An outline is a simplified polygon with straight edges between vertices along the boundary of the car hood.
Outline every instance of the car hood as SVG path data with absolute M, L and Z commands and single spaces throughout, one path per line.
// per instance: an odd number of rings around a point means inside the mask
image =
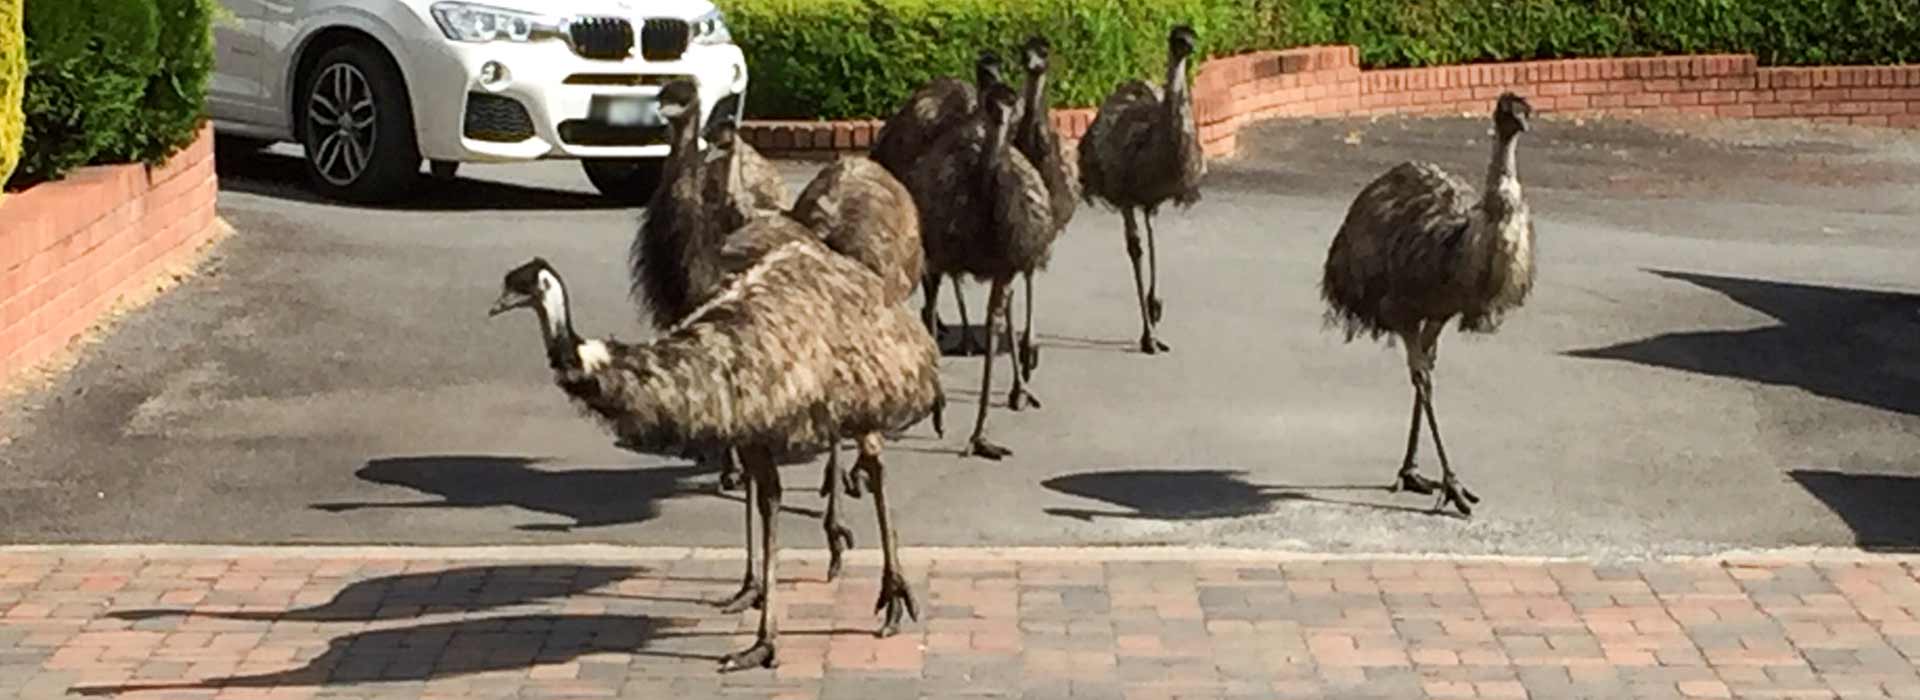
M 693 19 L 713 10 L 715 6 L 707 0 L 472 0 L 480 3 L 506 9 L 517 10 L 558 17 L 586 14 L 631 17 L 676 17 Z M 423 14 L 436 0 L 408 0 L 413 4 L 418 5 Z

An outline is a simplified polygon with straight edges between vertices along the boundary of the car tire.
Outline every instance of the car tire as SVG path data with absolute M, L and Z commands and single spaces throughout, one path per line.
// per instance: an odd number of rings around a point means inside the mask
M 664 163 L 664 159 L 585 159 L 580 161 L 587 177 L 598 191 L 605 197 L 628 204 L 643 204 L 650 200 L 661 181 Z
M 300 120 L 308 173 L 314 186 L 326 197 L 358 203 L 386 203 L 407 195 L 418 178 L 421 163 L 407 91 L 397 66 L 378 48 L 364 44 L 347 44 L 327 50 L 308 73 L 300 91 L 294 118 Z

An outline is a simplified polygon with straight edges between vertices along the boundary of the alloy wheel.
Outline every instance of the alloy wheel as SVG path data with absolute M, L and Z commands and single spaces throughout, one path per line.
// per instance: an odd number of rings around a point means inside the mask
M 347 186 L 356 181 L 372 159 L 377 144 L 375 127 L 377 108 L 366 75 L 349 63 L 336 63 L 327 67 L 315 80 L 309 96 L 306 127 L 312 162 L 316 171 L 328 182 L 340 186 Z

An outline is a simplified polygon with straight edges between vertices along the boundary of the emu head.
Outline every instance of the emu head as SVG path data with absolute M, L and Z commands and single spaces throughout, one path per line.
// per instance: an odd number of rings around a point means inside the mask
M 1001 59 L 995 51 L 983 50 L 978 54 L 975 65 L 976 71 L 976 85 L 983 88 L 989 85 L 1005 83 L 1002 72 L 1003 64 Z
M 1169 35 L 1169 51 L 1171 56 L 1177 60 L 1189 58 L 1196 50 L 1198 41 L 1197 33 L 1188 25 L 1183 24 L 1173 27 Z
M 1023 47 L 1023 56 L 1025 63 L 1025 69 L 1029 75 L 1037 75 L 1048 71 L 1050 55 L 1050 44 L 1046 38 L 1035 34 L 1027 40 Z
M 1497 133 L 1502 136 L 1509 136 L 1529 130 L 1533 113 L 1533 109 L 1526 99 L 1512 92 L 1506 92 L 1499 97 L 1496 104 L 1494 116 Z
M 675 80 L 665 85 L 658 94 L 659 110 L 661 115 L 674 125 L 676 129 L 682 128 L 693 120 L 698 118 L 699 112 L 698 106 L 699 100 L 697 89 L 690 80 Z
M 547 299 L 551 296 L 563 296 L 562 286 L 557 274 L 543 257 L 535 257 L 529 261 L 509 271 L 503 279 L 502 291 L 489 311 L 490 317 L 518 308 L 533 308 L 545 310 Z
M 1012 88 L 1003 84 L 995 84 L 984 90 L 981 96 L 981 106 L 985 113 L 988 135 L 997 143 L 1004 139 L 1008 126 L 1018 120 L 1020 107 L 1018 96 Z
M 731 119 L 714 120 L 706 129 L 705 134 L 709 147 L 706 159 L 710 163 L 730 156 L 735 146 L 738 133 L 737 124 Z

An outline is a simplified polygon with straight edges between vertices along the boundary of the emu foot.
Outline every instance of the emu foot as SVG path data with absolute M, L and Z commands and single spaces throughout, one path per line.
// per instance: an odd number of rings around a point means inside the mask
M 1435 493 L 1439 488 L 1439 482 L 1427 478 L 1417 473 L 1415 465 L 1407 464 L 1400 472 L 1397 479 L 1388 490 L 1392 492 L 1398 492 L 1404 490 L 1415 494 L 1428 495 Z
M 1161 299 L 1157 295 L 1151 294 L 1147 298 L 1148 310 L 1148 316 L 1152 323 L 1157 324 L 1161 321 L 1163 314 L 1163 304 Z
M 909 586 L 897 571 L 888 571 L 883 574 L 879 596 L 875 608 L 876 613 L 884 612 L 883 624 L 876 633 L 876 637 L 887 638 L 896 634 L 903 615 L 917 622 L 918 618 L 918 606 Z
M 1008 402 L 1009 410 L 1020 411 L 1026 408 L 1041 409 L 1041 402 L 1030 392 L 1021 387 L 1021 389 L 1009 391 Z
M 845 494 L 852 498 L 861 498 L 864 492 L 863 487 L 870 487 L 872 480 L 872 474 L 870 468 L 857 461 L 854 465 L 843 473 L 842 484 Z
M 977 434 L 970 440 L 968 450 L 961 456 L 978 456 L 997 461 L 1011 455 L 1013 451 L 1002 446 L 997 445 L 986 440 L 983 435 Z
M 733 614 L 741 612 L 750 608 L 759 609 L 764 606 L 765 592 L 763 585 L 756 578 L 750 578 L 743 582 L 742 588 L 731 597 L 715 604 L 724 614 Z
M 842 569 L 844 552 L 855 546 L 853 534 L 849 528 L 840 523 L 835 519 L 828 519 L 823 522 L 829 553 L 829 560 L 826 577 L 829 582 L 837 579 Z
M 1140 342 L 1140 349 L 1144 354 L 1151 355 L 1170 351 L 1170 346 L 1154 337 L 1151 332 L 1143 333 Z
M 1433 510 L 1440 513 L 1449 503 L 1458 510 L 1462 516 L 1471 517 L 1472 513 L 1471 504 L 1479 503 L 1479 498 L 1457 480 L 1450 473 L 1439 484 L 1439 495 L 1435 503 Z
M 724 469 L 720 472 L 717 487 L 722 492 L 730 492 L 742 490 L 741 476 L 737 468 L 731 469 Z
M 1021 338 L 1018 347 L 1018 355 L 1019 361 L 1025 373 L 1029 375 L 1039 366 L 1040 354 L 1038 346 L 1032 342 L 1031 336 Z
M 772 669 L 778 666 L 774 643 L 769 639 L 758 639 L 750 648 L 725 656 L 720 663 L 720 672 L 730 672 L 753 668 L 761 668 Z

